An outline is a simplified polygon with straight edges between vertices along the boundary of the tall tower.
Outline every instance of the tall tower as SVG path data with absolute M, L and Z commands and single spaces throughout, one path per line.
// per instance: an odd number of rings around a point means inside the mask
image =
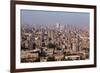
M 56 23 L 56 28 L 59 29 L 60 29 L 60 24 L 58 23 Z

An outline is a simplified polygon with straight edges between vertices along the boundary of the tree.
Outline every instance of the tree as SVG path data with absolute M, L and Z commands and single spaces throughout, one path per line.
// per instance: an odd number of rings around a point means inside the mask
M 48 43 L 47 47 L 50 48 L 55 48 L 57 46 L 55 45 L 56 44 Z

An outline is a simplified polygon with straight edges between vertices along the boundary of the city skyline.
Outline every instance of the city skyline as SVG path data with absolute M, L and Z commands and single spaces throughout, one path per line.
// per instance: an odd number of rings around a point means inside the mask
M 43 11 L 25 10 L 21 10 L 21 62 L 25 63 L 26 62 L 40 62 L 57 61 L 67 61 L 80 60 L 84 60 L 89 59 L 90 42 L 89 37 L 89 14 L 87 13 L 65 12 L 57 11 L 59 12 L 53 11 Z M 84 30 L 85 27 L 88 30 Z M 26 26 L 23 26 L 24 25 Z
M 44 24 L 48 25 L 52 25 L 58 23 L 64 25 L 72 25 L 77 26 L 83 28 L 84 27 L 88 29 L 89 29 L 89 21 L 90 17 L 89 19 L 90 15 L 89 13 L 83 13 L 75 12 L 71 12 L 57 11 L 50 11 L 36 10 L 21 10 L 21 24 L 23 25 L 27 25 L 25 24 L 30 25 L 38 25 L 43 24 L 44 26 Z

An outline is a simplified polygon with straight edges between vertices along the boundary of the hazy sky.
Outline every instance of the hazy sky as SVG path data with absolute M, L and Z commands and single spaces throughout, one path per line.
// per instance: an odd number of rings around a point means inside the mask
M 72 24 L 72 25 L 84 27 L 84 26 L 88 27 L 89 25 L 89 21 L 90 17 L 89 19 L 90 14 L 88 13 L 84 13 L 80 12 L 82 13 L 76 12 L 64 12 L 58 11 L 60 12 L 56 11 L 58 12 L 54 11 L 45 11 L 31 10 L 21 10 L 21 24 L 30 24 L 28 25 L 37 24 L 54 24 L 58 23 L 63 24 L 70 24 L 68 25 Z

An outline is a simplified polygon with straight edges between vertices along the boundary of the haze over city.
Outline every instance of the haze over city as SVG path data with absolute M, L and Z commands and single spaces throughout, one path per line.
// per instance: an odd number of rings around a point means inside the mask
M 89 13 L 84 13 L 80 12 L 82 13 L 76 12 L 66 12 L 62 11 L 64 12 L 60 11 L 47 11 L 33 10 L 21 10 L 21 24 L 23 25 L 27 24 L 28 25 L 39 25 L 43 24 L 44 26 L 44 24 L 48 25 L 52 25 L 58 23 L 64 25 L 69 24 L 67 25 L 72 25 L 80 27 L 84 28 L 82 27 L 84 27 L 88 29 L 89 29 L 89 21 L 90 17 L 89 19 L 90 15 Z

